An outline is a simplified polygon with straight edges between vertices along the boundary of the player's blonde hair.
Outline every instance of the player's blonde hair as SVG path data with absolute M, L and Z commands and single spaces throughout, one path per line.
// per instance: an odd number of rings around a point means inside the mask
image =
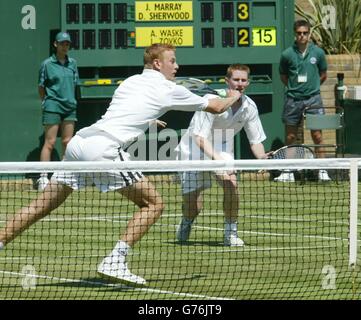
M 144 54 L 144 67 L 147 68 L 152 68 L 153 62 L 153 61 L 157 59 L 161 59 L 164 52 L 167 51 L 175 51 L 176 49 L 173 45 L 169 44 L 163 44 L 155 43 L 145 49 Z
M 226 77 L 226 78 L 230 79 L 232 76 L 233 72 L 237 70 L 242 71 L 248 72 L 247 73 L 248 77 L 250 74 L 250 69 L 247 65 L 237 64 L 232 64 L 227 68 Z

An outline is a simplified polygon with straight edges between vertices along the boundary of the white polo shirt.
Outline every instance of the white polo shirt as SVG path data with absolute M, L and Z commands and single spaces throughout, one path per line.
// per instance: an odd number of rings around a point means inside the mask
M 108 109 L 101 119 L 89 127 L 79 130 L 77 135 L 83 135 L 96 134 L 97 129 L 103 131 L 114 137 L 122 146 L 134 140 L 148 129 L 150 122 L 160 117 L 169 110 L 190 111 L 203 111 L 208 105 L 208 99 L 194 94 L 182 86 L 177 85 L 173 82 L 166 79 L 163 74 L 157 71 L 149 69 L 144 69 L 142 74 L 135 75 L 128 78 L 123 82 L 119 86 L 115 91 Z
M 192 119 L 189 127 L 187 131 L 183 136 L 179 144 L 176 149 L 179 160 L 210 160 L 196 144 L 193 139 L 193 135 L 201 136 L 211 142 L 216 152 L 220 154 L 225 160 L 230 159 L 234 159 L 234 136 L 243 128 L 244 128 L 250 144 L 258 144 L 265 140 L 266 138 L 258 113 L 257 107 L 253 100 L 247 96 L 243 95 L 240 103 L 241 105 L 234 115 L 231 108 L 221 114 L 212 114 L 204 112 L 196 112 Z M 205 98 L 213 98 L 216 96 L 206 94 Z

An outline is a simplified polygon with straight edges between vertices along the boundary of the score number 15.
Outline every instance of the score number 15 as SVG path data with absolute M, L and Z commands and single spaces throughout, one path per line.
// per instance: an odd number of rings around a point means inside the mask
M 252 30 L 253 46 L 276 46 L 276 28 L 274 27 L 253 27 Z
M 255 46 L 276 46 L 276 35 L 277 35 L 275 27 L 255 27 L 251 29 L 252 37 L 252 45 Z M 239 47 L 248 46 L 250 46 L 250 28 L 238 28 L 238 39 L 237 37 Z

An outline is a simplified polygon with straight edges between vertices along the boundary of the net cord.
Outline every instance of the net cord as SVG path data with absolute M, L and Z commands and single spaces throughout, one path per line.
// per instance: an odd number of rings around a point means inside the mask
M 98 161 L 79 161 L 69 162 L 65 161 L 53 162 L 0 162 L 0 173 L 29 173 L 59 171 L 94 172 L 101 172 L 113 170 L 122 171 L 164 172 L 197 171 L 237 170 L 283 170 L 287 169 L 291 170 L 314 169 L 350 169 L 352 162 L 357 163 L 359 168 L 361 165 L 361 158 L 328 158 L 326 159 L 298 159 L 276 160 L 272 159 L 266 160 L 237 160 L 231 161 L 209 160 L 188 161 L 190 160 L 176 161 L 172 160 L 166 161 L 132 161 L 120 162 Z

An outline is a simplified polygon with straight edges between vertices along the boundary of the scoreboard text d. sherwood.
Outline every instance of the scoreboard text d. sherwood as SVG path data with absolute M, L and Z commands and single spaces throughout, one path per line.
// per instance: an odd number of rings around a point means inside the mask
M 140 22 L 141 21 L 145 22 L 146 21 L 193 21 L 193 12 L 192 1 L 183 1 L 161 2 L 151 2 L 136 2 L 136 21 Z

